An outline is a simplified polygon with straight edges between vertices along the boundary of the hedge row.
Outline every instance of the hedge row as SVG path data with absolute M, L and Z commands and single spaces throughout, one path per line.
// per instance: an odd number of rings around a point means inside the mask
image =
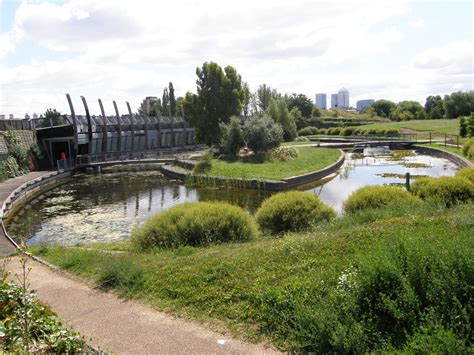
M 350 136 L 357 135 L 377 134 L 380 135 L 396 135 L 400 132 L 396 129 L 382 129 L 350 127 L 343 128 L 341 127 L 334 127 L 326 129 L 322 128 L 318 128 L 309 126 L 297 131 L 300 136 L 318 135 L 316 134 L 325 135 Z

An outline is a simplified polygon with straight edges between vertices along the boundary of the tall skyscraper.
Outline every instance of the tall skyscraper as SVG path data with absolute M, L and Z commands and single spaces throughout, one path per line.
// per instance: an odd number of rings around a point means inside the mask
M 345 109 L 349 108 L 349 91 L 343 87 L 339 91 L 337 95 L 337 107 L 340 108 Z
M 326 93 L 317 93 L 315 99 L 315 104 L 317 108 L 322 109 L 327 109 L 327 100 Z
M 367 99 L 363 100 L 358 100 L 356 104 L 356 107 L 357 111 L 361 111 L 365 108 L 369 106 L 374 103 L 374 99 Z
M 331 94 L 331 108 L 338 108 L 338 94 Z

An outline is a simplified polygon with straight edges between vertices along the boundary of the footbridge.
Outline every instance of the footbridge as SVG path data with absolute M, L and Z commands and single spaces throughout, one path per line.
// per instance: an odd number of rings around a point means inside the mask
M 387 146 L 393 149 L 397 148 L 402 149 L 406 149 L 416 144 L 430 143 L 430 141 L 421 139 L 416 135 L 399 134 L 395 135 L 391 134 L 389 135 L 361 135 L 346 137 L 313 137 L 309 139 L 313 142 L 318 142 L 320 146 L 333 148 L 344 149 L 355 151 L 370 147 L 374 147 Z

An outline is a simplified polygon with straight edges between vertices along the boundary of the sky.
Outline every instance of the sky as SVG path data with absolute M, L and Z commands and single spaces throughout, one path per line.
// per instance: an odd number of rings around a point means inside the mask
M 12 114 L 21 118 L 27 113 L 44 113 L 47 108 L 55 108 L 64 113 L 69 113 L 65 94 L 70 93 L 78 113 L 84 112 L 79 96 L 87 97 L 91 114 L 100 114 L 97 99 L 102 98 L 106 113 L 113 114 L 112 100 L 116 100 L 121 111 L 125 112 L 125 100 L 136 110 L 145 96 L 161 96 L 164 87 L 172 80 L 177 97 L 196 90 L 196 69 L 206 61 L 213 61 L 224 67 L 232 64 L 254 92 L 263 82 L 283 93 L 304 93 L 314 101 L 315 93 L 335 93 L 342 87 L 349 89 L 351 106 L 361 99 L 417 100 L 423 104 L 427 96 L 448 94 L 454 91 L 473 90 L 473 7 L 474 1 L 369 1 L 241 0 L 237 1 L 199 0 L 152 1 L 138 0 L 96 0 L 32 1 L 0 0 L 0 114 Z

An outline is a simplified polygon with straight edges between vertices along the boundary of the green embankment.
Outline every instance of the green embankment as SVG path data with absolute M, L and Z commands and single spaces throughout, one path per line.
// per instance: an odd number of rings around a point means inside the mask
M 214 159 L 212 161 L 212 167 L 208 174 L 210 176 L 219 176 L 235 178 L 268 179 L 278 180 L 289 177 L 303 174 L 321 169 L 337 161 L 340 157 L 340 153 L 337 149 L 306 147 L 299 147 L 297 148 L 299 154 L 297 158 L 287 161 L 270 161 L 262 163 L 257 163 L 238 161 L 229 161 Z
M 430 131 L 438 135 L 448 134 L 449 135 L 455 135 L 459 134 L 459 119 L 438 119 L 436 120 L 417 120 L 396 122 L 382 123 L 375 123 L 373 124 L 360 126 L 359 128 L 378 129 L 399 129 L 403 128 L 412 130 L 419 131 L 421 135 L 428 136 Z
M 309 232 L 287 234 L 277 238 L 265 236 L 247 243 L 218 245 L 206 248 L 181 247 L 175 250 L 157 250 L 141 253 L 129 252 L 127 243 L 96 246 L 97 250 L 41 246 L 31 247 L 35 254 L 60 268 L 115 291 L 123 296 L 143 301 L 158 309 L 177 315 L 211 323 L 216 327 L 255 340 L 268 339 L 283 350 L 348 353 L 372 351 L 391 352 L 395 349 L 411 353 L 419 347 L 437 352 L 455 352 L 469 345 L 469 323 L 472 315 L 466 306 L 473 303 L 472 293 L 474 269 L 474 204 L 459 205 L 451 209 L 424 204 L 420 206 L 393 206 L 383 209 L 369 209 L 319 225 Z M 122 249 L 124 253 L 104 253 L 99 250 Z

